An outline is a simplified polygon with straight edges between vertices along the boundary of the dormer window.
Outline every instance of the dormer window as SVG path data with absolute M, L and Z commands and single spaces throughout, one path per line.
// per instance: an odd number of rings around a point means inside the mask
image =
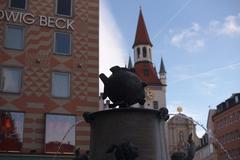
M 143 57 L 146 58 L 147 56 L 147 52 L 146 47 L 143 47 Z
M 239 101 L 239 97 L 237 96 L 235 96 L 235 102 L 238 103 Z
M 149 74 L 149 70 L 146 68 L 143 69 L 144 76 L 148 76 Z

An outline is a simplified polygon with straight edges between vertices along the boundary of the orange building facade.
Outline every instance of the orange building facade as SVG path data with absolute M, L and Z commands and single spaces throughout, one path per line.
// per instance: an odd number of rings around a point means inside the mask
M 217 154 L 218 160 L 224 160 L 232 158 L 234 160 L 239 160 L 240 158 L 240 93 L 236 93 L 238 94 L 234 94 L 228 99 L 217 106 L 217 110 L 215 114 L 213 115 L 214 131 L 214 135 L 219 141 L 223 146 L 227 153 L 223 151 L 223 150 L 218 144 L 214 145 L 217 147 Z
M 93 112 L 98 110 L 98 95 L 99 45 L 99 0 L 94 0 L 0 0 L 0 114 L 1 118 L 0 135 L 0 157 L 12 155 L 19 153 L 23 154 L 44 155 L 54 154 L 58 151 L 62 154 L 72 154 L 75 148 L 80 147 L 82 152 L 88 150 L 90 141 L 90 129 L 89 125 L 82 121 L 82 114 L 86 111 Z M 68 131 L 68 135 L 63 140 L 63 138 Z M 60 150 L 59 146 L 62 141 Z

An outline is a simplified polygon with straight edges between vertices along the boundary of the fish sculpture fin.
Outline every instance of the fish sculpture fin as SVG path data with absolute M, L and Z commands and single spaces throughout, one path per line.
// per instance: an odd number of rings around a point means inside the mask
M 104 84 L 104 85 L 108 84 L 108 79 L 105 74 L 101 73 L 99 76 L 100 78 Z
M 121 69 L 121 67 L 117 66 L 115 66 L 109 69 L 111 70 L 109 71 L 113 72 Z

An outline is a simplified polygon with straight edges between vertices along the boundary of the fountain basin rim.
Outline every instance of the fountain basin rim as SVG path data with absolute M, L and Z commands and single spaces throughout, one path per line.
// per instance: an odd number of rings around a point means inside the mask
M 138 108 L 119 108 L 115 109 L 112 109 L 100 111 L 95 112 L 91 113 L 91 116 L 94 117 L 100 114 L 105 114 L 109 113 L 108 114 L 112 113 L 127 112 L 141 112 L 148 113 L 157 114 L 160 112 L 157 110 L 152 109 Z

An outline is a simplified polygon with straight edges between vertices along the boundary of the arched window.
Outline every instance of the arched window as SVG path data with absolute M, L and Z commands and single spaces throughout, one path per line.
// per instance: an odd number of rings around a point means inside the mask
M 147 56 L 147 52 L 146 47 L 143 47 L 143 57 L 146 58 Z
M 137 51 L 137 58 L 140 58 L 140 48 L 138 46 Z

